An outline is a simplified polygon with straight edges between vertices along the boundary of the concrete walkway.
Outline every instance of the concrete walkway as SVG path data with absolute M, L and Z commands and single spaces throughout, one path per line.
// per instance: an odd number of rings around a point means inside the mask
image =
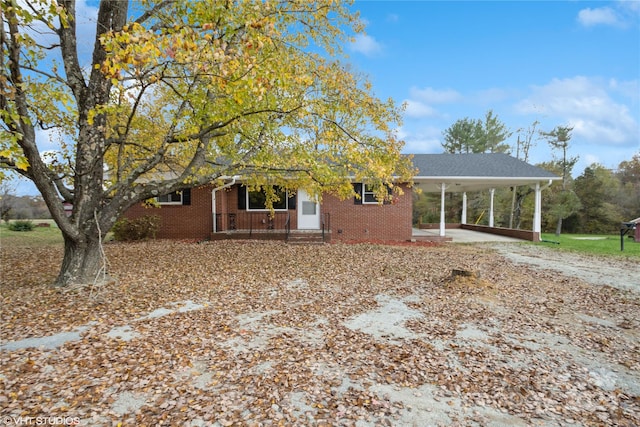
M 481 232 L 457 228 L 453 229 L 445 229 L 445 237 L 452 238 L 452 243 L 465 243 L 488 242 L 524 242 L 525 240 L 488 233 Z M 418 229 L 414 228 L 412 234 L 414 237 L 425 236 L 439 236 L 439 229 Z

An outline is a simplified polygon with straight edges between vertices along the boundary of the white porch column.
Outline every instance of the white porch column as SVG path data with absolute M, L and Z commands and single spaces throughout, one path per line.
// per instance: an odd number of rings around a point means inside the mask
M 441 203 L 440 220 L 440 224 L 439 235 L 443 237 L 445 236 L 445 190 L 446 188 L 445 183 L 441 183 Z
M 494 227 L 494 198 L 495 188 L 490 188 L 490 203 L 489 222 L 489 227 Z
M 538 234 L 538 238 L 540 238 L 541 228 L 541 190 L 540 183 L 536 183 L 535 188 L 535 205 L 534 209 L 533 228 L 533 232 Z
M 461 223 L 463 224 L 467 224 L 467 193 L 463 191 L 462 202 L 462 206 Z

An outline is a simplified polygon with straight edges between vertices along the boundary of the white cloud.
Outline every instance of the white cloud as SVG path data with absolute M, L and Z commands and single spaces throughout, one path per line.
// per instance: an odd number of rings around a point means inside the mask
M 441 141 L 437 138 L 429 138 L 421 139 L 418 137 L 413 138 L 409 138 L 405 139 L 405 145 L 403 151 L 410 154 L 435 153 L 439 153 L 443 152 Z
M 598 155 L 590 154 L 584 154 L 581 160 L 587 165 L 591 165 L 595 163 L 601 163 L 600 158 Z
M 52 128 L 44 130 L 36 127 L 36 141 L 41 150 L 59 149 L 60 145 L 60 137 L 59 132 L 56 128 Z
M 508 99 L 511 95 L 510 91 L 504 89 L 498 88 L 488 88 L 490 89 L 481 90 L 475 93 L 472 98 L 476 103 L 483 105 L 492 105 L 496 103 L 502 102 Z
M 405 114 L 410 117 L 429 117 L 437 115 L 437 111 L 435 109 L 428 105 L 419 101 L 409 100 L 404 100 L 405 108 Z
M 404 131 L 404 137 L 405 145 L 403 151 L 407 153 L 442 153 L 441 139 L 442 135 L 442 130 L 434 126 L 423 126 L 413 132 Z
M 90 63 L 95 40 L 95 34 L 98 9 L 88 4 L 87 0 L 81 0 L 76 3 L 76 25 L 78 52 L 81 64 Z M 38 20 L 34 20 L 29 24 L 29 28 L 25 30 L 40 46 L 52 46 L 60 43 L 59 37 L 42 22 Z M 30 2 L 30 6 L 20 5 L 27 8 L 34 6 L 36 11 L 46 16 L 49 5 L 49 1 L 34 5 L 34 2 Z M 58 49 L 44 50 L 48 60 L 55 59 L 59 61 L 61 60 Z M 60 25 L 59 21 L 56 17 L 52 22 L 56 26 Z
M 622 28 L 638 27 L 640 23 L 640 2 L 635 1 L 622 0 L 611 3 L 612 7 L 587 8 L 583 9 L 578 12 L 577 21 L 582 25 L 586 27 L 591 27 L 599 25 L 607 25 Z
M 640 101 L 640 83 L 638 80 L 624 81 L 618 81 L 615 79 L 609 79 L 609 88 L 613 91 L 620 94 L 622 96 L 627 97 L 636 102 Z
M 402 126 L 398 126 L 400 127 L 395 128 L 393 132 L 394 132 L 395 136 L 400 140 L 404 140 L 407 136 L 408 134 Z
M 399 21 L 399 15 L 392 13 L 390 14 L 388 14 L 385 21 L 395 23 Z
M 364 54 L 366 56 L 374 56 L 382 52 L 382 45 L 378 42 L 372 37 L 368 35 L 364 34 L 359 34 L 355 36 L 355 40 L 351 43 L 350 48 L 352 51 Z
M 578 22 L 587 27 L 598 25 L 611 25 L 616 26 L 621 25 L 621 22 L 616 11 L 609 7 L 593 8 L 588 8 L 580 10 L 577 18 Z
M 515 106 L 516 112 L 523 114 L 541 114 L 545 116 L 551 121 L 557 121 L 556 125 L 569 125 L 574 127 L 573 135 L 581 138 L 588 142 L 603 145 L 613 145 L 622 146 L 632 144 L 637 144 L 640 127 L 629 107 L 612 96 L 614 91 L 609 82 L 578 76 L 573 78 L 561 79 L 555 79 L 543 86 L 533 86 L 529 97 L 521 101 Z
M 429 87 L 422 89 L 412 87 L 410 90 L 410 94 L 412 98 L 416 98 L 428 104 L 436 104 L 451 103 L 459 101 L 462 99 L 462 95 L 458 92 L 452 89 L 445 89 L 439 90 Z
M 460 93 L 452 89 L 444 89 L 440 90 L 429 87 L 421 89 L 414 87 L 410 88 L 410 99 L 404 100 L 405 108 L 405 116 L 414 118 L 435 117 L 443 118 L 443 114 L 433 107 L 434 104 L 449 104 L 461 101 L 463 97 Z
M 623 16 L 627 19 L 634 20 L 637 24 L 640 17 L 640 3 L 636 0 L 619 0 L 615 2 L 615 5 L 622 16 Z

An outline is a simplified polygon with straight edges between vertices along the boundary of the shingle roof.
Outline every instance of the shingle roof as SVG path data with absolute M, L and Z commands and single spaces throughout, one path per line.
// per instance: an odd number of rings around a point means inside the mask
M 418 170 L 413 180 L 425 192 L 439 192 L 444 184 L 447 192 L 479 191 L 484 189 L 525 185 L 543 184 L 551 180 L 557 180 L 561 178 L 550 172 L 522 161 L 503 153 L 480 153 L 476 154 L 414 154 L 413 163 Z
M 558 178 L 555 174 L 502 153 L 481 153 L 477 154 L 414 154 L 413 163 L 418 169 L 416 176 L 423 177 L 498 177 L 529 178 Z

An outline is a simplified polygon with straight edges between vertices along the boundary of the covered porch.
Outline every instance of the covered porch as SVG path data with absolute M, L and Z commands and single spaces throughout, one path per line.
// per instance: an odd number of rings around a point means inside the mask
M 214 213 L 214 229 L 211 235 L 211 240 L 240 239 L 271 240 L 282 240 L 290 242 L 330 242 L 330 217 L 328 213 L 319 214 L 319 228 L 300 229 L 295 226 L 299 222 L 294 219 L 297 212 L 281 211 L 237 211 L 224 213 Z

